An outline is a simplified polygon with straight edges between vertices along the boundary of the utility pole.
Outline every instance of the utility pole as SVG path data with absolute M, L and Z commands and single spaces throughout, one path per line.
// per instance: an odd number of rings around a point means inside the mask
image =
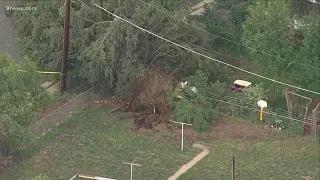
M 67 70 L 68 66 L 68 56 L 69 38 L 69 31 L 70 25 L 69 27 L 70 21 L 70 8 L 71 0 L 66 0 L 65 5 L 65 12 L 64 25 L 63 44 L 63 51 L 61 64 L 60 85 L 61 93 L 63 93 L 66 89 Z

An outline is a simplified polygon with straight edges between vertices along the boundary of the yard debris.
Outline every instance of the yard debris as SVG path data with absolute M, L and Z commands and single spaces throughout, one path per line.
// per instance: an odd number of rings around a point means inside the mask
M 6 157 L 1 157 L 0 155 L 0 161 L 1 165 L 2 165 L 6 167 L 12 167 L 13 157 L 12 156 Z

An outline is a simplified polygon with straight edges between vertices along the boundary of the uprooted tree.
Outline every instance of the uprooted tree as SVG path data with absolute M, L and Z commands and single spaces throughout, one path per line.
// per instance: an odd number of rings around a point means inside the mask
M 76 1 L 72 6 L 71 14 L 70 55 L 71 75 L 74 77 L 80 77 L 89 81 L 93 84 L 99 84 L 104 90 L 109 89 L 115 90 L 116 94 L 121 96 L 125 96 L 128 89 L 137 77 L 143 75 L 148 68 L 152 65 L 170 71 L 176 69 L 183 74 L 187 74 L 195 70 L 201 61 L 201 57 L 162 40 L 127 23 L 113 17 L 106 12 L 94 6 L 92 1 Z M 113 0 L 109 1 L 99 1 L 100 5 L 109 10 L 139 26 L 180 44 L 187 46 L 188 43 L 207 47 L 207 43 L 211 38 L 206 34 L 188 25 L 174 19 L 170 13 L 187 22 L 198 27 L 205 28 L 203 24 L 198 22 L 189 14 L 187 5 L 184 0 L 170 1 L 165 1 L 153 0 L 149 1 L 125 0 Z M 19 42 L 24 53 L 37 60 L 43 68 L 52 69 L 57 69 L 59 65 L 57 60 L 62 48 L 61 44 L 63 23 L 63 5 L 64 1 L 43 1 L 37 2 L 38 12 L 18 12 L 15 14 L 16 30 L 19 36 Z M 32 1 L 29 5 L 24 3 L 24 6 L 32 6 Z M 169 15 L 165 15 L 162 11 L 168 12 Z
M 135 80 L 129 92 L 132 95 L 126 111 L 136 112 L 140 113 L 135 117 L 135 123 L 137 127 L 152 128 L 159 124 L 167 121 L 171 118 L 176 121 L 192 123 L 197 131 L 209 130 L 211 121 L 217 118 L 220 114 L 219 108 L 216 108 L 218 104 L 213 101 L 212 96 L 209 92 L 224 93 L 226 88 L 226 85 L 222 83 L 210 83 L 208 80 L 210 73 L 207 73 L 202 70 L 198 70 L 192 75 L 186 78 L 186 83 L 178 83 L 177 79 L 173 76 L 174 72 L 166 72 L 153 67 L 143 75 Z
M 136 118 L 135 123 L 138 128 L 143 127 L 148 128 L 152 128 L 158 124 L 167 121 L 170 113 L 170 110 L 167 104 L 167 98 L 169 93 L 172 92 L 175 86 L 174 78 L 172 73 L 168 73 L 155 67 L 150 68 L 143 76 L 137 78 L 134 82 L 132 86 L 129 90 L 130 97 L 130 101 L 125 111 L 134 112 L 139 112 L 138 116 L 134 117 Z
M 93 84 L 99 84 L 102 90 L 112 89 L 119 96 L 131 97 L 131 103 L 127 110 L 132 111 L 140 111 L 141 106 L 147 106 L 145 115 L 137 118 L 138 122 L 147 122 L 147 126 L 153 127 L 154 123 L 165 119 L 170 112 L 170 108 L 166 105 L 169 93 L 175 88 L 175 81 L 191 75 L 198 69 L 205 67 L 210 70 L 211 81 L 215 81 L 221 77 L 221 72 L 226 70 L 196 54 L 176 46 L 140 29 L 112 16 L 106 12 L 94 6 L 91 0 L 77 1 L 72 4 L 70 32 L 70 54 L 71 76 L 85 79 Z M 215 39 L 190 25 L 205 29 L 203 24 L 189 14 L 188 7 L 184 0 L 169 1 L 159 0 L 112 0 L 108 1 L 102 0 L 98 3 L 103 7 L 139 26 L 145 29 L 184 46 L 213 57 L 210 53 L 192 45 L 209 48 L 208 43 Z M 42 1 L 37 3 L 38 11 L 33 13 L 23 12 L 17 12 L 14 16 L 16 20 L 16 30 L 20 38 L 19 42 L 24 53 L 29 55 L 39 63 L 44 69 L 58 69 L 57 57 L 61 51 L 61 46 L 63 19 L 63 1 Z M 177 20 L 170 15 L 171 13 L 178 18 L 184 20 L 187 24 Z M 30 2 L 24 6 L 31 6 L 36 2 Z M 210 118 L 206 114 L 206 122 Z M 201 104 L 196 107 L 201 109 Z M 169 15 L 162 13 L 166 11 Z

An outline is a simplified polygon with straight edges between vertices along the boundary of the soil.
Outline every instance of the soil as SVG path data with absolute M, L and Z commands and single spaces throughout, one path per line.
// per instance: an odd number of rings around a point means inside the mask
M 184 126 L 184 138 L 191 142 L 195 142 L 204 139 L 209 140 L 207 139 L 216 140 L 232 140 L 236 139 L 245 140 L 259 140 L 266 139 L 271 136 L 277 133 L 278 131 L 265 126 L 252 124 L 252 123 L 243 122 L 231 120 L 231 117 L 223 117 L 219 119 L 214 121 L 213 121 L 210 132 L 202 133 L 197 133 L 192 127 Z M 168 132 L 174 134 L 175 139 L 178 144 L 181 140 L 181 127 L 175 125 L 164 123 L 160 123 L 151 130 L 154 132 Z M 151 131 L 144 128 L 136 132 L 144 134 Z
M 114 111 L 119 110 L 124 110 L 123 106 L 127 105 L 128 104 L 127 100 L 121 99 L 119 99 L 113 96 L 114 97 L 102 97 L 98 100 L 95 101 L 88 106 L 99 107 L 113 108 Z M 118 108 L 120 109 L 115 109 Z
M 148 129 L 152 129 L 160 123 L 163 123 L 169 120 L 170 116 L 170 109 L 167 105 L 167 97 L 168 93 L 174 90 L 174 78 L 168 73 L 153 67 L 142 76 L 137 78 L 134 82 L 128 93 L 131 97 L 127 107 L 126 106 L 125 112 L 130 112 L 134 113 L 133 118 L 135 119 L 134 124 L 136 125 L 136 129 L 144 128 Z
M 32 167 L 35 169 L 42 169 L 42 168 L 47 170 L 52 169 L 57 165 L 51 160 L 50 161 L 50 157 L 52 153 L 50 150 L 44 150 L 42 151 L 36 156 L 33 164 L 36 165 Z
M 252 140 L 256 140 L 265 139 L 269 137 L 273 134 L 277 133 L 278 132 L 274 130 L 269 128 L 269 127 L 256 124 L 257 125 L 247 122 L 232 121 L 230 117 L 222 117 L 222 118 L 212 122 L 211 134 L 210 132 L 209 135 L 212 139 L 224 139 L 222 140 L 233 139 Z M 201 136 L 205 136 L 209 133 L 205 133 Z
M 67 103 L 67 100 L 57 100 L 53 102 L 53 103 L 46 107 L 42 109 L 37 113 L 36 118 L 38 120 L 42 119 L 44 117 L 53 111 L 60 107 L 64 104 Z

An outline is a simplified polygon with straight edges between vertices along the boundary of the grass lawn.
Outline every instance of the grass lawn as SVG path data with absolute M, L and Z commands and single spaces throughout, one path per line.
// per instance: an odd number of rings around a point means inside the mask
M 320 165 L 319 146 L 318 142 L 310 137 L 306 137 L 284 134 L 278 134 L 278 135 L 262 140 L 252 140 L 248 141 L 231 139 L 232 140 L 217 140 L 212 143 L 212 149 L 208 155 L 185 174 L 180 177 L 181 180 L 192 180 L 199 179 L 203 180 L 222 179 L 231 179 L 231 155 L 235 155 L 236 179 L 251 180 L 276 179 L 274 180 L 291 179 L 295 179 L 316 180 L 320 178 Z
M 29 179 L 41 173 L 46 173 L 55 180 L 61 179 L 68 179 L 78 173 L 87 175 L 104 176 L 119 179 L 130 179 L 130 166 L 121 163 L 124 161 L 141 164 L 143 166 L 134 168 L 134 179 L 160 180 L 168 178 L 184 164 L 193 158 L 200 150 L 191 147 L 191 144 L 186 144 L 186 149 L 184 153 L 181 153 L 179 143 L 175 143 L 173 136 L 162 134 L 159 136 L 150 137 L 138 134 L 130 130 L 130 122 L 127 120 L 119 120 L 119 118 L 104 114 L 109 110 L 102 108 L 92 108 L 92 107 L 74 116 L 69 120 L 62 124 L 56 129 L 50 132 L 35 143 L 34 148 L 25 154 L 21 161 L 14 165 L 13 169 L 4 175 L 3 179 L 10 180 Z
M 180 129 L 173 129 L 173 133 L 165 130 L 154 133 L 137 133 L 131 130 L 131 122 L 127 120 L 122 120 L 107 113 L 110 109 L 91 107 L 80 113 L 75 115 L 57 128 L 35 142 L 32 149 L 21 156 L 21 160 L 15 164 L 13 168 L 3 176 L 0 175 L 0 179 L 10 180 L 29 179 L 39 174 L 47 173 L 53 179 L 67 179 L 78 173 L 88 175 L 103 176 L 120 179 L 130 179 L 130 166 L 121 163 L 124 161 L 137 163 L 143 166 L 134 168 L 134 179 L 145 180 L 164 180 L 172 175 L 179 169 L 181 165 L 191 160 L 201 150 L 192 148 L 190 143 L 186 142 L 186 151 L 181 154 L 179 145 Z M 191 141 L 201 141 L 211 148 L 209 154 L 178 179 L 185 180 L 231 179 L 231 155 L 235 155 L 236 165 L 236 178 L 245 180 L 268 179 L 296 179 L 315 180 L 320 178 L 320 165 L 319 142 L 311 137 L 294 135 L 289 133 L 270 129 L 263 126 L 242 121 L 232 120 L 228 118 L 216 121 L 211 133 L 196 134 L 192 129 L 185 129 L 185 137 Z

